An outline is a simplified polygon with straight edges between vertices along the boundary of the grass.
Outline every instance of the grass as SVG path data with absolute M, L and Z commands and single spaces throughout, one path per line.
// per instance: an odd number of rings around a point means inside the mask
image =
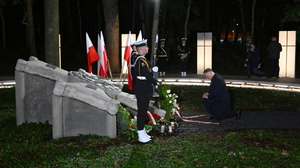
M 67 137 L 56 140 L 52 140 L 52 126 L 47 123 L 25 123 L 16 127 L 16 121 L 14 97 L 14 88 L 10 89 L 0 89 L 0 167 L 16 167 L 20 168 L 25 167 L 47 167 L 56 168 L 69 167 L 112 168 L 116 167 L 145 168 L 151 167 L 168 168 L 180 168 L 207 167 L 220 168 L 225 167 L 268 168 L 272 167 L 277 168 L 288 168 L 300 166 L 300 129 L 286 130 L 259 129 L 229 130 L 224 131 L 216 130 L 212 131 L 206 130 L 180 130 L 171 135 L 160 136 L 152 132 L 157 137 L 154 142 L 144 145 L 138 144 L 137 139 L 126 135 L 119 135 L 117 138 L 111 139 L 94 135 L 80 135 L 76 137 Z M 295 111 L 298 107 L 300 93 L 255 89 L 229 88 L 232 99 L 235 105 L 241 108 L 249 110 L 280 110 Z M 203 108 L 199 101 L 202 94 L 208 88 L 199 86 L 172 86 L 172 91 L 177 93 L 180 98 L 179 102 L 181 105 L 183 113 L 187 110 L 202 110 Z M 263 105 L 258 106 L 258 102 Z

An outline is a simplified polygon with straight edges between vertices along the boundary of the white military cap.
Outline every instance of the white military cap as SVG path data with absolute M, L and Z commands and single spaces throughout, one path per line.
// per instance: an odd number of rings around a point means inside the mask
M 134 46 L 138 47 L 147 46 L 147 39 L 144 40 L 135 42 L 130 44 L 130 46 Z

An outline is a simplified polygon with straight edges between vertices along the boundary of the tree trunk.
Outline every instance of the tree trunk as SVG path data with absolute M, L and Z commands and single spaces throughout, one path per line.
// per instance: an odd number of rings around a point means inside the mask
M 0 16 L 2 28 L 2 48 L 5 49 L 6 47 L 6 31 L 5 22 L 2 10 L 2 6 L 0 4 Z
M 265 24 L 267 13 L 267 4 L 266 6 L 267 1 L 265 4 L 262 20 L 261 29 L 261 30 L 265 30 Z M 260 40 L 264 39 L 264 31 L 260 31 Z
M 210 23 L 209 25 L 210 21 L 209 23 L 210 18 L 209 20 L 210 16 L 210 1 L 212 0 L 205 0 L 205 6 L 204 4 L 205 8 L 204 11 L 205 11 L 204 15 L 205 13 L 204 24 L 204 31 L 207 31 L 205 32 L 209 31 L 210 27 L 209 28 Z
M 160 5 L 160 10 L 161 12 L 159 22 L 158 34 L 160 35 L 159 37 L 160 39 L 165 38 L 166 38 L 165 30 L 168 28 L 166 28 L 167 23 L 166 22 L 170 19 L 165 19 L 168 17 L 166 17 L 168 12 L 168 10 L 167 12 L 168 6 L 169 5 L 165 0 L 164 4 L 163 1 Z
M 239 0 L 240 4 L 241 19 L 242 23 L 242 44 L 245 45 L 246 45 L 247 35 L 245 22 L 245 18 L 244 13 L 242 0 Z
M 44 4 L 45 12 L 44 16 L 45 18 L 45 56 L 46 62 L 54 65 L 59 66 L 60 65 L 59 58 L 59 0 L 44 0 Z
M 120 35 L 119 28 L 119 21 L 118 4 L 117 0 L 102 0 L 105 22 L 105 36 L 107 52 L 112 72 L 120 72 L 120 54 L 120 40 L 119 33 Z
M 32 9 L 33 1 L 35 0 L 27 0 L 27 14 L 28 22 L 27 27 L 28 25 L 29 40 L 30 56 L 37 56 L 37 53 L 35 39 L 35 34 L 34 23 Z
M 251 41 L 253 44 L 254 40 L 254 31 L 255 17 L 255 8 L 256 0 L 253 0 L 252 11 L 252 18 L 251 23 L 252 21 L 251 28 Z
M 142 31 L 146 36 L 146 29 L 145 31 L 146 24 L 145 26 L 146 22 L 145 24 L 146 21 L 145 20 L 143 6 L 143 2 L 139 1 L 140 4 L 139 5 L 140 14 L 142 27 Z
M 190 13 L 190 9 L 192 1 L 193 0 L 189 0 L 188 5 L 186 16 L 186 17 L 184 25 L 184 37 L 187 37 L 187 26 L 189 18 Z
M 153 66 L 155 66 L 155 63 L 154 56 L 156 52 L 157 41 L 155 41 L 159 39 L 156 39 L 156 36 L 158 32 L 159 15 L 159 12 L 160 2 L 161 1 L 157 0 L 155 2 L 154 10 L 152 30 L 151 39 L 152 44 L 151 47 L 152 47 L 151 50 L 151 54 L 150 61 Z
M 152 36 L 151 35 L 152 32 L 150 28 L 152 26 L 153 22 L 152 17 L 154 17 L 149 14 L 151 13 L 152 15 L 152 10 L 150 13 L 150 8 L 148 7 L 152 5 L 149 3 L 153 3 L 153 1 L 149 2 L 151 1 L 147 1 L 143 0 L 144 5 L 143 7 L 143 11 L 140 11 L 144 13 L 144 30 L 143 34 L 144 32 L 144 37 L 148 38 Z M 152 47 L 151 45 L 150 47 Z

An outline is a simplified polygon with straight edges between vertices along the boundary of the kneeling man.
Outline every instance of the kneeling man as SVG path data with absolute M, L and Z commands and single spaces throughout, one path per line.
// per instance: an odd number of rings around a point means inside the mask
M 210 120 L 215 119 L 218 121 L 221 121 L 228 118 L 232 118 L 235 117 L 235 119 L 239 119 L 241 116 L 241 110 L 231 110 L 231 106 L 229 94 L 224 80 L 219 74 L 215 73 L 212 69 L 208 68 L 204 70 L 203 74 L 204 74 L 206 78 L 211 80 L 210 86 L 208 92 L 203 94 L 202 99 L 202 101 L 208 113 L 212 114 L 209 118 Z

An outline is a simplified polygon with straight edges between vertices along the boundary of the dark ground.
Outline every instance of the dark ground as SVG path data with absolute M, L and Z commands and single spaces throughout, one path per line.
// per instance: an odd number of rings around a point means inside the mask
M 240 119 L 236 120 L 234 118 L 223 120 L 219 125 L 213 124 L 204 124 L 200 123 L 180 121 L 180 125 L 179 130 L 193 130 L 191 129 L 200 130 L 224 130 L 247 129 L 291 129 L 300 128 L 300 111 L 243 111 Z M 206 113 L 200 113 L 190 112 L 184 113 L 183 111 L 182 116 L 191 116 L 203 114 L 208 114 Z M 209 121 L 208 118 L 209 114 L 208 116 L 196 118 L 195 120 L 205 121 Z

